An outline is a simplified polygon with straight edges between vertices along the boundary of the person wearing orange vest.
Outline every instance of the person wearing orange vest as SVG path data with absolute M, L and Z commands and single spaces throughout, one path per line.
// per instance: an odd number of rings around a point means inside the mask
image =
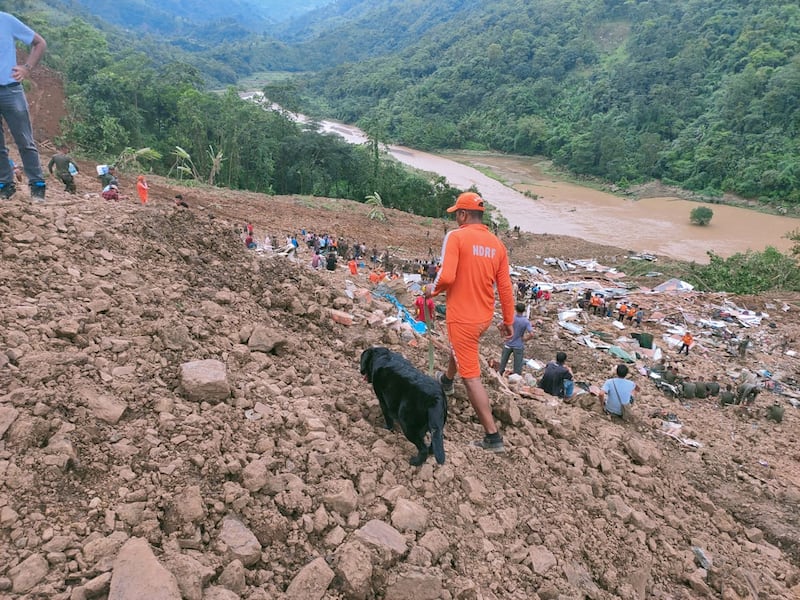
M 446 292 L 446 325 L 452 350 L 445 373 L 439 373 L 439 381 L 446 395 L 454 394 L 453 380 L 458 372 L 461 376 L 470 402 L 485 432 L 484 438 L 473 442 L 474 446 L 493 452 L 505 452 L 503 440 L 493 419 L 489 397 L 482 383 L 479 356 L 479 339 L 491 324 L 494 317 L 495 286 L 499 295 L 502 312 L 502 322 L 499 327 L 502 337 L 510 338 L 515 311 L 507 249 L 483 222 L 484 201 L 476 192 L 465 192 L 460 195 L 454 205 L 447 209 L 447 213 L 454 213 L 458 228 L 446 234 L 442 248 L 441 268 L 432 286 L 424 293 L 428 298 Z
M 681 342 L 682 340 L 682 345 L 677 353 L 680 354 L 685 348 L 685 353 L 688 357 L 689 349 L 693 342 L 693 337 L 690 332 L 687 331 L 683 336 Z
M 145 205 L 148 201 L 148 185 L 144 176 L 140 174 L 137 178 L 137 191 L 140 198 L 141 204 Z
M 350 274 L 354 276 L 358 274 L 358 267 L 355 258 L 351 258 L 348 262 L 348 266 L 350 273 Z
M 628 311 L 628 307 L 624 301 L 622 301 L 619 307 L 618 312 L 618 321 L 623 322 L 626 316 Z

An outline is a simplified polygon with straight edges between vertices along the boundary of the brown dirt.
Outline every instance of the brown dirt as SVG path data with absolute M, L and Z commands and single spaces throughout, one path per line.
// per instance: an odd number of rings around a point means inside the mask
M 364 205 L 340 200 L 265 196 L 206 188 L 186 188 L 154 176 L 151 204 L 144 208 L 131 200 L 109 205 L 92 193 L 72 198 L 54 189 L 46 205 L 30 205 L 20 194 L 0 207 L 3 295 L 0 343 L 9 362 L 1 370 L 0 408 L 19 413 L 0 443 L 0 505 L 8 509 L 0 538 L 0 586 L 14 582 L 11 566 L 38 552 L 53 561 L 34 591 L 42 597 L 65 598 L 111 567 L 116 550 L 86 562 L 86 544 L 115 532 L 146 538 L 165 565 L 186 552 L 213 570 L 207 585 L 220 584 L 230 559 L 217 537 L 225 515 L 236 515 L 259 537 L 263 557 L 246 570 L 242 598 L 276 598 L 316 555 L 328 556 L 337 576 L 321 598 L 402 597 L 400 590 L 440 589 L 438 598 L 693 598 L 701 596 L 791 598 L 800 580 L 796 427 L 799 419 L 790 406 L 780 426 L 762 418 L 763 407 L 779 397 L 764 392 L 751 416 L 718 408 L 712 400 L 681 404 L 666 398 L 640 375 L 639 425 L 611 423 L 597 411 L 596 404 L 551 406 L 540 397 L 507 393 L 487 378 L 509 452 L 500 458 L 466 448 L 480 432 L 459 383 L 446 432 L 447 465 L 412 469 L 406 461 L 411 449 L 398 432 L 385 432 L 375 398 L 358 374 L 358 353 L 374 342 L 402 352 L 424 370 L 428 351 L 423 339 L 410 345 L 403 333 L 367 323 L 385 303 L 355 303 L 344 295 L 346 273 L 311 272 L 306 253 L 297 264 L 283 258 L 260 258 L 244 249 L 234 228 L 250 220 L 259 234 L 283 235 L 305 227 L 392 248 L 394 257 L 413 259 L 441 240 L 444 223 L 388 210 L 388 224 L 370 221 Z M 355 543 L 356 530 L 372 518 L 398 524 L 398 495 L 427 510 L 430 518 L 418 533 L 404 532 L 410 553 L 386 562 L 375 553 L 365 595 L 347 591 L 341 555 Z M 608 354 L 582 346 L 554 321 L 555 308 L 572 304 L 561 292 L 548 313 L 541 316 L 526 355 L 545 361 L 564 348 L 578 380 L 599 385 L 616 362 Z M 794 375 L 794 359 L 771 352 L 775 344 L 796 332 L 797 297 L 781 297 L 768 325 L 753 331 L 752 365 Z M 191 402 L 181 387 L 181 364 L 202 357 L 224 361 L 234 393 L 221 404 Z M 552 236 L 526 236 L 512 242 L 519 262 L 541 265 L 546 255 L 613 257 L 623 252 Z M 691 358 L 670 359 L 691 374 L 717 373 L 726 381 L 741 366 L 704 333 Z M 170 507 L 188 486 L 198 486 L 208 515 L 194 524 L 170 525 Z M 694 294 L 679 300 L 640 294 L 651 310 L 681 305 L 688 315 L 708 316 L 724 297 Z M 675 412 L 702 448 L 690 449 L 659 433 L 661 420 L 648 418 L 656 410 Z M 126 403 L 127 409 L 117 424 L 103 421 L 87 402 L 92 392 Z M 338 513 L 328 494 L 333 482 L 351 480 L 358 499 L 352 513 Z M 282 349 L 271 355 L 247 350 L 250 331 L 265 324 Z M 243 469 L 258 459 L 268 464 L 268 488 L 248 492 Z M 433 556 L 422 538 L 435 529 L 447 538 L 445 553 Z M 265 492 L 289 472 L 303 483 L 295 492 Z M 353 326 L 337 325 L 327 314 L 332 307 L 356 315 Z M 702 547 L 715 565 L 705 572 L 696 565 L 692 546 Z M 44 550 L 51 536 L 69 538 L 64 556 Z M 490 331 L 483 348 L 486 360 L 497 358 L 499 337 Z M 259 403 L 269 407 L 261 420 L 249 421 L 244 414 Z M 192 205 L 189 211 L 174 209 L 171 197 L 180 191 Z M 594 330 L 615 333 L 609 322 L 597 318 L 587 324 Z M 751 297 L 739 301 L 760 309 L 775 298 Z M 658 340 L 665 324 L 647 324 Z M 183 332 L 179 345 L 167 345 L 177 330 Z M 95 183 L 79 177 L 79 190 Z

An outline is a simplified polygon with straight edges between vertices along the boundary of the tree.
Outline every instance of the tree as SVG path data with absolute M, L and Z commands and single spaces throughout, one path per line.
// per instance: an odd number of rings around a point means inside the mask
M 705 206 L 701 206 L 693 209 L 690 214 L 690 221 L 694 224 L 702 226 L 708 225 L 711 220 L 713 216 L 713 210 Z
M 368 217 L 373 220 L 383 221 L 387 220 L 386 214 L 383 210 L 383 202 L 381 196 L 377 191 L 372 194 L 366 196 L 366 204 L 371 207 Z

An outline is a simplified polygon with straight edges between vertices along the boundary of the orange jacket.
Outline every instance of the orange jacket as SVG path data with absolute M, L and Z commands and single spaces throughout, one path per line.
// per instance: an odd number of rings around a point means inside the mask
M 686 333 L 682 338 L 682 342 L 688 346 L 690 346 L 693 342 L 693 337 L 690 333 Z
M 509 270 L 507 250 L 500 240 L 484 224 L 466 224 L 455 230 L 448 232 L 443 241 L 441 267 L 435 279 L 433 295 L 447 292 L 446 311 L 446 322 L 451 323 L 463 323 L 476 324 L 490 322 L 494 316 L 495 294 L 495 284 L 499 295 L 504 323 L 511 326 L 514 319 L 514 295 Z

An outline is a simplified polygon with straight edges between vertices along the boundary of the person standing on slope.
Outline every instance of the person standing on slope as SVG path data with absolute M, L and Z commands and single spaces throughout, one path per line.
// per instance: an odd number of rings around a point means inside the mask
M 0 116 L 5 122 L 17 145 L 33 198 L 42 202 L 45 197 L 46 185 L 37 147 L 34 139 L 27 101 L 22 84 L 23 80 L 29 77 L 45 52 L 47 44 L 42 37 L 12 15 L 0 11 Z M 13 170 L 8 159 L 8 150 L 2 128 L 0 128 L 0 198 L 9 199 L 16 191 Z M 16 63 L 16 39 L 31 47 L 27 61 L 20 65 Z
M 148 185 L 144 175 L 139 175 L 137 178 L 137 191 L 141 201 L 141 204 L 147 204 L 148 200 Z
M 505 452 L 503 440 L 493 419 L 489 397 L 482 383 L 479 356 L 479 339 L 491 324 L 494 316 L 495 285 L 499 294 L 502 311 L 502 322 L 498 326 L 504 338 L 511 336 L 514 319 L 514 300 L 506 246 L 483 224 L 484 201 L 477 193 L 467 192 L 460 195 L 454 205 L 447 209 L 447 213 L 454 213 L 458 229 L 448 232 L 443 241 L 441 266 L 433 285 L 426 290 L 425 296 L 430 298 L 446 291 L 446 324 L 451 347 L 451 352 L 446 371 L 439 374 L 439 381 L 446 395 L 454 394 L 453 381 L 457 373 L 461 375 L 470 402 L 485 432 L 483 439 L 473 442 L 474 446 L 493 452 Z

